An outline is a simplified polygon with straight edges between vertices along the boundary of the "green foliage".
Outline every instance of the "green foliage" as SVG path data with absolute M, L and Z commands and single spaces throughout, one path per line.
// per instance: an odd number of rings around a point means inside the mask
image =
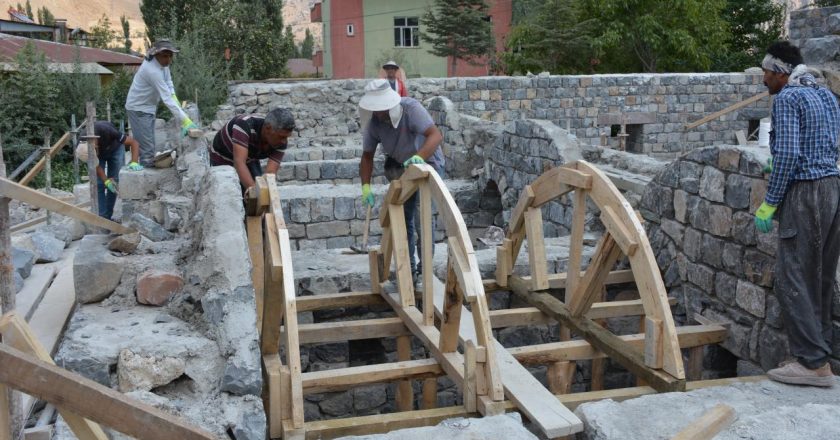
M 117 32 L 112 29 L 109 17 L 103 13 L 103 14 L 96 24 L 90 28 L 90 36 L 89 43 L 91 47 L 100 48 L 104 49 L 108 48 L 117 37 Z
M 177 39 L 192 29 L 195 17 L 212 8 L 216 0 L 140 0 L 140 10 L 146 26 L 146 35 L 153 42 L 161 38 L 168 38 Z
M 72 192 L 75 181 L 75 176 L 73 170 L 73 159 L 69 149 L 65 147 L 60 153 L 53 158 L 51 165 L 51 182 L 52 188 L 70 192 Z M 30 182 L 29 186 L 36 188 L 43 188 L 46 184 L 46 174 L 43 170 Z M 79 167 L 79 171 L 80 175 L 87 175 L 87 169 L 86 164 L 80 162 Z
M 495 52 L 495 42 L 492 31 L 492 24 L 489 19 L 487 3 L 483 0 L 434 0 L 434 8 L 430 7 L 423 16 L 421 24 L 425 25 L 425 31 L 421 31 L 421 38 L 428 41 L 432 47 L 428 52 L 441 57 L 452 57 L 452 63 L 450 67 L 450 76 L 454 76 L 457 63 L 459 59 L 475 65 L 484 57 L 492 56 Z
M 507 40 L 507 51 L 501 55 L 505 70 L 511 73 L 519 73 L 549 71 L 556 74 L 572 74 L 587 73 L 591 67 L 594 19 L 585 19 L 578 0 L 547 0 L 531 15 L 513 28 Z
M 124 106 L 134 75 L 133 71 L 116 66 L 113 76 L 108 84 L 102 90 L 100 102 L 111 102 L 112 120 L 117 125 L 119 120 L 126 120 L 125 110 Z M 83 114 L 83 112 L 76 115 Z
M 309 29 L 307 28 L 305 31 L 305 37 L 300 47 L 300 54 L 299 54 L 301 58 L 312 59 L 314 54 L 314 38 Z
M 827 7 L 836 6 L 840 5 L 840 0 L 814 0 L 812 7 Z
M 287 25 L 285 29 L 285 34 L 284 36 L 287 40 L 292 42 L 291 51 L 289 55 L 290 58 L 300 58 L 300 52 L 297 45 L 294 44 L 294 36 L 293 31 L 291 25 Z
M 783 5 L 763 0 L 727 0 L 722 16 L 727 21 L 730 33 L 726 43 L 728 49 L 715 55 L 712 69 L 716 71 L 741 71 L 749 67 L 758 66 L 763 58 L 765 49 L 772 43 L 781 39 L 783 35 L 786 12 Z
M 70 115 L 75 114 L 77 118 L 77 125 L 84 119 L 86 110 L 85 108 L 86 102 L 91 101 L 100 102 L 101 90 L 99 77 L 95 74 L 85 73 L 82 68 L 81 61 L 80 49 L 76 47 L 75 59 L 72 73 L 57 75 L 56 78 L 60 92 L 57 104 L 61 110 L 63 121 L 70 121 Z M 103 100 L 98 110 L 98 115 L 104 119 L 105 111 Z
M 53 26 L 55 23 L 55 18 L 52 12 L 45 6 L 41 8 L 38 8 L 36 13 L 37 15 L 37 20 L 40 24 L 48 26 Z
M 176 43 L 180 50 L 170 68 L 175 86 L 180 98 L 194 101 L 197 94 L 199 111 L 205 120 L 210 120 L 214 118 L 217 106 L 223 103 L 228 97 L 226 78 L 228 74 L 223 58 L 213 56 L 208 52 L 205 41 L 201 39 L 199 33 L 195 31 L 190 31 L 182 36 Z
M 26 0 L 25 7 L 25 12 L 28 18 L 29 17 L 30 19 L 34 18 L 32 7 L 30 1 L 31 0 Z
M 130 24 L 126 16 L 122 15 L 120 18 L 120 21 L 123 34 L 124 44 L 124 49 L 125 53 L 130 54 L 131 50 L 132 42 L 130 38 Z
M 512 16 L 512 25 L 515 26 L 525 21 L 532 19 L 541 6 L 545 2 L 542 0 L 511 0 Z

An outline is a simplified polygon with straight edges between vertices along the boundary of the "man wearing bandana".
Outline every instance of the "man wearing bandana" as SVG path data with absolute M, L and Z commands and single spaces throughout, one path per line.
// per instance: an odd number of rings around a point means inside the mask
M 835 279 L 840 249 L 840 173 L 838 169 L 838 134 L 840 130 L 840 111 L 836 97 L 826 88 L 818 86 L 814 77 L 808 72 L 798 48 L 787 42 L 777 42 L 770 46 L 762 63 L 764 83 L 775 98 L 773 102 L 770 147 L 773 157 L 768 187 L 764 201 L 755 213 L 756 228 L 763 233 L 771 232 L 773 225 L 772 218 L 778 209 L 779 217 L 777 256 L 774 290 L 780 302 L 793 359 L 768 372 L 768 377 L 776 381 L 792 384 L 831 387 L 835 382 L 828 360 L 832 350 L 832 308 Z
M 389 84 L 388 79 L 376 79 L 367 84 L 365 88 L 365 94 L 359 102 L 361 123 L 363 128 L 363 153 L 360 164 L 360 174 L 362 185 L 362 202 L 366 207 L 375 205 L 375 199 L 370 186 L 373 167 L 373 156 L 380 143 L 386 156 L 385 173 L 389 181 L 400 177 L 403 169 L 411 164 L 430 164 L 441 177 L 444 165 L 444 156 L 441 150 L 442 135 L 427 110 L 415 98 L 401 97 Z M 417 264 L 415 256 L 415 215 L 417 211 L 417 192 L 404 205 L 412 275 L 416 286 L 424 261 Z

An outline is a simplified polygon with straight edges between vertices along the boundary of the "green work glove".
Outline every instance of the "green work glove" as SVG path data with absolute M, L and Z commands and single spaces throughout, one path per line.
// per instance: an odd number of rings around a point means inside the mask
M 109 178 L 104 181 L 104 185 L 107 189 L 108 190 L 115 194 L 117 194 L 117 187 L 116 182 Z
M 182 137 L 186 137 L 189 131 L 189 130 L 198 128 L 189 117 L 185 117 L 182 122 L 182 129 L 181 131 Z
M 421 156 L 417 155 L 413 155 L 413 156 L 404 162 L 402 166 L 407 167 L 412 164 L 423 164 L 426 162 L 425 161 Z
M 364 206 L 368 206 L 373 207 L 375 203 L 375 199 L 371 189 L 370 184 L 362 184 L 362 202 Z
M 756 227 L 759 231 L 763 233 L 769 233 L 772 229 L 772 219 L 777 207 L 770 205 L 765 202 L 763 202 L 760 206 L 755 213 L 755 223 Z
M 127 166 L 128 169 L 132 171 L 140 171 L 144 169 L 144 167 L 137 162 L 131 161 Z
M 768 174 L 772 173 L 773 167 L 773 160 L 772 155 L 769 159 L 768 157 L 765 167 L 763 168 L 763 172 L 767 174 Z
M 175 93 L 174 93 L 171 95 L 174 101 L 180 106 L 182 105 L 181 101 L 180 101 Z

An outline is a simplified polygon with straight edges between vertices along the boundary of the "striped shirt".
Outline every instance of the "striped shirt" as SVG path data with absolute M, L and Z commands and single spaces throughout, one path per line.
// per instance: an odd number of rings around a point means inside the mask
M 277 149 L 262 151 L 261 146 L 261 132 L 265 117 L 254 115 L 241 115 L 233 118 L 216 134 L 213 143 L 208 146 L 211 165 L 233 165 L 233 155 L 234 143 L 248 149 L 247 163 L 261 160 L 266 158 L 280 164 L 284 156 L 285 145 Z
M 840 110 L 836 97 L 827 88 L 814 86 L 796 87 L 787 84 L 774 99 L 772 111 L 772 130 L 770 134 L 770 146 L 773 157 L 773 165 L 765 200 L 768 205 L 778 206 L 783 200 L 786 192 L 793 181 L 802 181 L 815 180 L 840 174 L 837 167 L 838 157 L 838 134 L 840 134 Z M 815 81 L 811 75 L 810 81 Z

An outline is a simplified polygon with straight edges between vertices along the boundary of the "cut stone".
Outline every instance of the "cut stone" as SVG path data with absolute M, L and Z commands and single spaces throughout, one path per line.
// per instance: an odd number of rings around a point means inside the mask
M 160 270 L 149 270 L 140 275 L 137 282 L 137 299 L 139 303 L 143 304 L 160 306 L 166 304 L 172 296 L 172 295 L 181 290 L 184 284 L 184 280 L 179 273 Z
M 107 247 L 109 250 L 119 252 L 126 254 L 132 254 L 140 244 L 141 240 L 141 236 L 139 232 L 120 235 L 109 241 Z
M 105 244 L 109 237 L 105 235 L 88 235 L 82 239 L 74 257 L 73 266 L 74 283 L 77 301 L 83 304 L 101 301 L 110 295 L 119 284 L 124 270 L 124 262 L 113 255 L 106 249 Z
M 119 386 L 120 392 L 139 391 L 137 390 L 148 391 L 171 382 L 184 374 L 186 366 L 184 359 L 169 357 L 157 357 L 153 355 L 146 356 L 135 353 L 128 349 L 120 351 L 117 367 Z

